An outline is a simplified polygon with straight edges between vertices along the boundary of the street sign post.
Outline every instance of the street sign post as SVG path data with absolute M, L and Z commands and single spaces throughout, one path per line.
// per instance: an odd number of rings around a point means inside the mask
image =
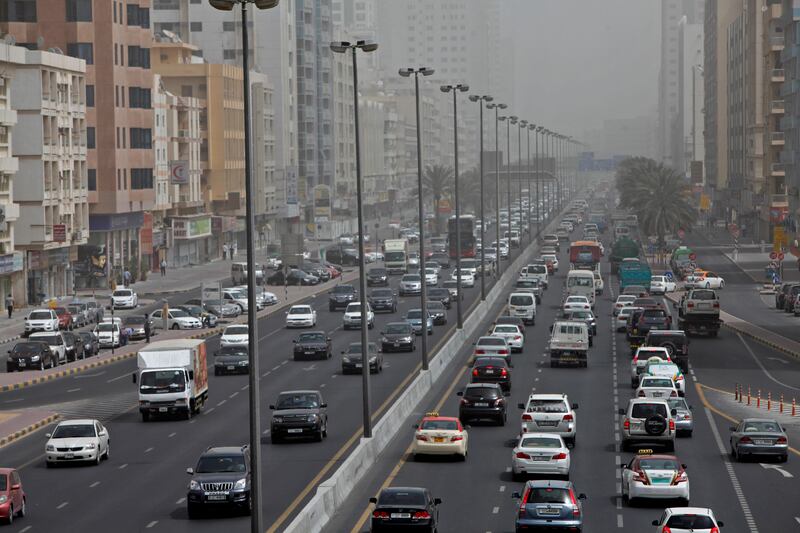
M 674 275 L 672 271 L 666 271 L 664 274 L 667 279 L 671 281 L 674 279 Z

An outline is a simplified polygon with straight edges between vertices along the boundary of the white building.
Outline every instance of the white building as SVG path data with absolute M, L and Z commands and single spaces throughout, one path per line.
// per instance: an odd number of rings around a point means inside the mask
M 333 212 L 349 210 L 352 217 L 356 212 L 356 170 L 355 147 L 355 117 L 353 103 L 353 76 L 352 59 L 349 54 L 333 54 L 333 107 L 334 127 L 333 131 L 335 151 L 334 156 L 335 164 L 334 185 L 331 189 L 332 199 Z M 348 35 L 338 29 L 334 29 L 334 40 L 348 40 Z M 362 54 L 363 57 L 375 54 Z

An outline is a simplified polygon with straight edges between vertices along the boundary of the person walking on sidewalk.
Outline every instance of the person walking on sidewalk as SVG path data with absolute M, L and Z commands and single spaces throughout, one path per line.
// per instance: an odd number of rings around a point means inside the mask
M 238 251 L 238 246 L 236 242 L 233 242 L 231 246 L 231 260 L 235 259 L 234 258 L 234 257 Z
M 124 272 L 123 276 L 124 282 L 124 286 L 129 286 L 131 281 L 131 276 L 132 278 L 130 271 L 126 269 Z
M 161 263 L 160 264 L 160 269 L 162 277 L 164 277 L 166 274 L 167 264 L 165 259 L 162 259 Z
M 226 242 L 225 244 L 223 244 L 222 250 L 223 260 L 227 260 L 228 248 L 228 246 Z
M 5 299 L 5 306 L 7 310 L 9 320 L 10 318 L 11 320 L 13 311 L 14 304 L 14 300 L 11 294 L 9 293 Z
M 146 343 L 150 344 L 151 330 L 150 323 L 150 319 L 148 315 L 146 314 L 143 316 L 145 317 L 144 330 L 145 335 L 146 339 Z

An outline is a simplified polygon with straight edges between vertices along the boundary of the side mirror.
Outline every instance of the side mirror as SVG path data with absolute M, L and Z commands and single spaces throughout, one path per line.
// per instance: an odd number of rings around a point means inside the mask
M 730 426 L 729 429 L 730 431 L 735 432 L 736 432 L 737 428 L 734 426 Z
M 685 464 L 681 464 L 681 465 L 684 470 L 688 469 L 687 465 Z
M 524 410 L 526 406 L 525 405 L 524 403 L 518 403 L 518 407 L 519 409 L 523 409 Z
M 45 436 L 48 440 L 49 439 L 52 437 L 52 434 L 50 433 L 46 433 Z
M 579 405 L 577 403 L 573 403 L 571 408 L 574 410 L 579 408 Z
M 419 424 L 414 424 L 412 427 L 415 429 L 419 429 Z
M 133 373 L 132 376 L 132 381 L 134 384 L 137 383 L 137 377 L 136 373 Z
M 344 355 L 345 353 L 345 351 L 341 351 L 341 354 Z
M 618 409 L 618 414 L 621 415 L 625 415 L 626 413 L 625 414 L 625 409 L 621 408 Z
M 325 339 L 329 342 L 330 342 L 333 340 L 329 337 L 328 337 Z
M 553 329 L 553 325 L 549 326 L 549 330 L 552 334 Z
M 193 468 L 187 468 L 186 471 L 187 474 L 192 475 L 194 474 L 194 472 Z
M 578 495 L 578 499 L 581 500 L 586 500 L 587 498 L 586 494 L 585 493 L 581 493 Z
M 463 396 L 463 391 L 459 391 L 455 394 L 458 396 Z
M 327 408 L 328 406 L 328 404 L 326 403 L 321 403 L 320 406 L 320 408 Z
M 274 405 L 270 405 L 268 406 L 270 410 L 275 410 L 275 406 Z
M 719 528 L 724 527 L 724 523 L 722 521 L 718 521 L 717 524 Z
M 691 405 L 689 405 L 689 410 L 693 410 L 693 406 Z
M 373 504 L 377 504 L 377 498 L 373 497 L 370 497 L 369 500 L 369 502 Z
M 434 505 L 440 505 L 442 502 L 441 498 L 434 498 Z
M 513 491 L 511 495 L 512 499 L 521 499 L 521 497 L 520 493 L 515 491 L 514 493 Z
M 194 370 L 189 370 L 188 372 L 189 378 L 190 380 L 194 380 Z
M 658 526 L 659 525 L 659 521 L 658 520 L 654 520 L 650 523 L 654 526 Z

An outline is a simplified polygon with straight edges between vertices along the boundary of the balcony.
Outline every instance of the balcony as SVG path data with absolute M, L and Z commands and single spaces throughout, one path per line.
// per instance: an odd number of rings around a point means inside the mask
M 781 177 L 785 176 L 785 163 L 771 163 L 771 176 L 776 177 Z
M 770 138 L 770 146 L 785 146 L 785 133 L 781 131 L 779 132 L 770 132 L 769 136 Z
M 780 51 L 784 50 L 785 39 L 783 35 L 772 35 L 769 39 L 771 51 Z
M 788 199 L 788 195 L 782 194 L 773 194 L 770 198 L 770 207 L 788 207 L 789 203 Z
M 770 73 L 770 78 L 771 82 L 781 83 L 785 81 L 785 69 L 773 69 Z
M 770 102 L 770 114 L 785 114 L 785 100 L 774 100 Z

